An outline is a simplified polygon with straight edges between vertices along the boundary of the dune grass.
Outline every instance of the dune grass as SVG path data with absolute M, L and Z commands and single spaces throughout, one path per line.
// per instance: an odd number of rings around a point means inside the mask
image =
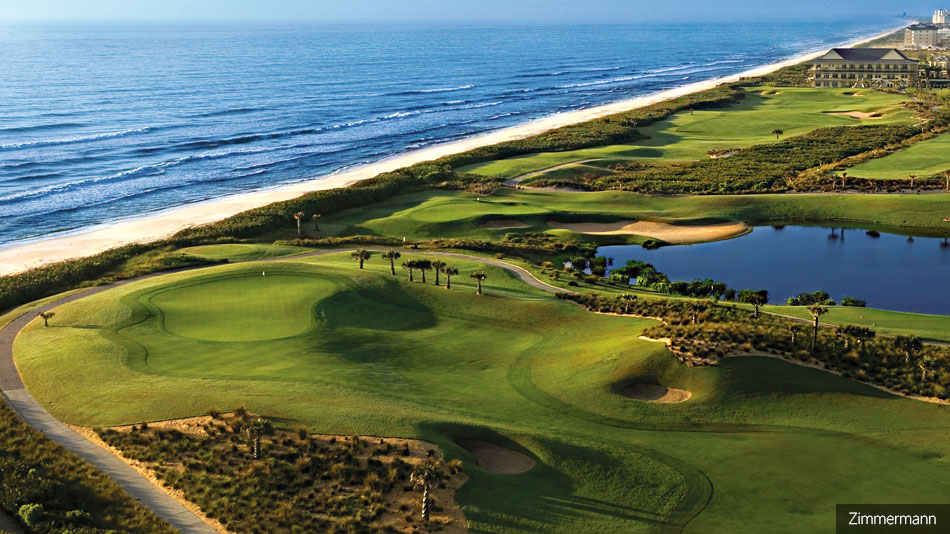
M 909 175 L 913 174 L 922 179 L 935 176 L 943 177 L 945 172 L 950 171 L 950 134 L 945 134 L 917 143 L 881 158 L 867 160 L 846 170 L 848 174 L 856 177 L 878 179 L 900 179 L 909 180 Z
M 780 129 L 785 137 L 800 135 L 822 127 L 844 126 L 864 123 L 881 124 L 912 124 L 911 113 L 901 106 L 907 97 L 871 91 L 857 92 L 845 89 L 784 88 L 746 87 L 746 96 L 739 104 L 720 110 L 701 110 L 679 113 L 667 119 L 639 129 L 648 139 L 630 145 L 613 145 L 572 151 L 540 153 L 465 166 L 457 170 L 489 176 L 513 177 L 567 163 L 589 160 L 602 160 L 599 166 L 640 159 L 657 160 L 693 160 L 705 158 L 707 151 L 740 148 L 777 141 L 772 131 Z M 860 120 L 831 113 L 851 111 L 879 113 L 881 118 Z
M 449 458 L 462 458 L 471 479 L 456 495 L 474 532 L 737 532 L 787 532 L 787 524 L 775 518 L 793 518 L 798 531 L 821 531 L 831 524 L 834 512 L 827 502 L 936 502 L 950 490 L 948 408 L 898 398 L 830 374 L 767 358 L 735 358 L 709 368 L 686 368 L 671 358 L 664 345 L 635 338 L 652 320 L 592 314 L 526 285 L 505 271 L 470 260 L 452 260 L 461 271 L 451 290 L 409 281 L 388 274 L 388 265 L 374 256 L 360 272 L 347 253 L 275 263 L 218 266 L 140 281 L 63 306 L 49 329 L 34 321 L 18 338 L 14 352 L 29 389 L 56 416 L 77 424 L 109 425 L 196 415 L 243 404 L 288 429 L 302 423 L 315 432 L 413 437 L 434 441 Z M 521 475 L 499 475 L 480 470 L 454 438 L 478 437 L 525 451 L 539 463 Z M 654 381 L 692 391 L 691 401 L 667 406 L 635 401 L 617 394 L 619 385 L 635 380 Z M 486 296 L 476 297 L 467 272 L 487 270 Z M 232 342 L 220 340 L 223 324 L 245 336 L 255 340 Z M 249 326 L 243 314 L 261 306 L 261 324 Z

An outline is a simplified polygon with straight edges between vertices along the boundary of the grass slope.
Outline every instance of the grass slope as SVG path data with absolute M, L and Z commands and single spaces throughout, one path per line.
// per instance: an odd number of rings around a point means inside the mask
M 911 113 L 899 106 L 907 97 L 870 91 L 857 93 L 845 89 L 781 88 L 753 87 L 746 89 L 747 94 L 740 104 L 721 110 L 703 110 L 679 113 L 670 118 L 639 129 L 649 138 L 636 144 L 607 146 L 580 150 L 541 153 L 465 166 L 458 170 L 489 176 L 503 176 L 508 178 L 568 163 L 594 159 L 607 160 L 600 164 L 616 163 L 634 159 L 691 160 L 705 158 L 707 151 L 747 147 L 777 141 L 772 130 L 781 129 L 786 137 L 803 134 L 821 127 L 844 126 L 862 123 L 883 124 L 912 124 Z M 852 111 L 880 113 L 883 117 L 864 121 L 830 113 Z
M 394 278 L 377 256 L 360 272 L 346 253 L 275 263 L 220 266 L 136 282 L 62 307 L 49 329 L 34 321 L 17 339 L 15 356 L 29 388 L 55 415 L 73 423 L 105 425 L 196 415 L 242 403 L 289 429 L 301 423 L 318 432 L 416 437 L 436 442 L 447 456 L 462 458 L 472 479 L 457 494 L 473 532 L 786 532 L 786 517 L 801 531 L 824 531 L 833 519 L 827 502 L 933 502 L 950 492 L 949 408 L 896 398 L 827 373 L 767 358 L 732 359 L 714 367 L 686 368 L 671 358 L 663 345 L 635 339 L 651 320 L 592 314 L 527 286 L 506 272 L 466 260 L 454 261 L 463 273 L 453 281 L 453 291 Z M 471 456 L 453 443 L 458 436 L 488 439 L 525 451 L 539 462 L 531 471 L 518 475 L 494 475 L 476 467 Z M 632 380 L 652 380 L 693 391 L 693 399 L 680 405 L 655 405 L 618 396 L 618 387 Z M 253 330 L 255 341 L 222 342 L 217 317 L 232 328 Z M 477 298 L 465 273 L 484 267 L 488 272 L 487 296 Z M 248 326 L 240 314 L 255 306 L 267 306 L 261 325 Z M 200 314 L 183 308 L 184 302 L 199 304 Z M 302 278 L 311 282 L 298 300 Z
M 847 169 L 850 176 L 879 179 L 908 179 L 909 174 L 914 174 L 920 178 L 925 178 L 937 175 L 942 176 L 944 172 L 950 171 L 950 135 L 944 134 L 931 139 L 916 143 L 907 148 L 881 158 L 871 159 Z
M 488 197 L 460 192 L 432 190 L 395 197 L 364 208 L 349 210 L 327 217 L 321 226 L 328 235 L 371 235 L 401 238 L 449 238 L 498 239 L 513 229 L 486 229 L 479 223 L 495 219 L 517 219 L 530 226 L 516 231 L 547 231 L 553 234 L 568 235 L 567 230 L 552 230 L 546 223 L 552 218 L 606 222 L 624 219 L 666 221 L 686 224 L 715 220 L 743 221 L 753 225 L 802 222 L 878 228 L 882 230 L 915 232 L 919 235 L 945 236 L 949 226 L 942 219 L 947 216 L 948 194 L 909 195 L 832 195 L 798 194 L 691 196 L 652 196 L 623 192 L 574 193 L 520 190 L 500 190 Z M 595 236 L 584 236 L 589 241 Z

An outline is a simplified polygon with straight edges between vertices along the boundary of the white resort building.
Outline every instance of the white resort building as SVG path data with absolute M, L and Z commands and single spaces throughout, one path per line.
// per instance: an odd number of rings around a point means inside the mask
M 835 48 L 818 58 L 810 61 L 814 77 L 813 82 L 814 87 L 874 88 L 879 87 L 907 87 L 916 85 L 918 81 L 918 62 L 908 58 L 897 49 L 877 48 Z

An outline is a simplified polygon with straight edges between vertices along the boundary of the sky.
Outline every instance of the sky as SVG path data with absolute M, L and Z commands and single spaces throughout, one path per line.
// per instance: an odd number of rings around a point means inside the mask
M 484 21 L 539 22 L 622 22 L 728 20 L 750 21 L 779 20 L 840 20 L 844 18 L 894 16 L 906 11 L 910 15 L 928 15 L 939 6 L 928 1 L 912 0 L 897 2 L 890 0 L 801 0 L 789 1 L 759 0 L 674 0 L 665 2 L 650 0 L 268 0 L 0 0 L 0 20 L 37 19 L 93 20 L 101 19 L 188 20 L 279 20 L 341 22 Z

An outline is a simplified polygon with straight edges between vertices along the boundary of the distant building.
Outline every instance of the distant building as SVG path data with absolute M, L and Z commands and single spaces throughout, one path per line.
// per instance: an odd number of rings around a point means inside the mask
M 929 65 L 929 78 L 938 78 L 947 79 L 950 71 L 950 57 L 946 56 L 937 56 L 929 59 L 928 63 Z
M 917 49 L 934 48 L 938 46 L 939 40 L 938 27 L 931 24 L 914 24 L 905 29 L 904 49 Z
M 937 10 L 934 14 L 932 20 L 933 24 L 945 24 L 950 22 L 950 10 Z
M 896 49 L 880 48 L 835 48 L 811 62 L 814 76 L 813 87 L 843 87 L 852 88 L 875 87 L 906 87 L 916 85 L 918 80 L 918 62 L 910 59 Z

